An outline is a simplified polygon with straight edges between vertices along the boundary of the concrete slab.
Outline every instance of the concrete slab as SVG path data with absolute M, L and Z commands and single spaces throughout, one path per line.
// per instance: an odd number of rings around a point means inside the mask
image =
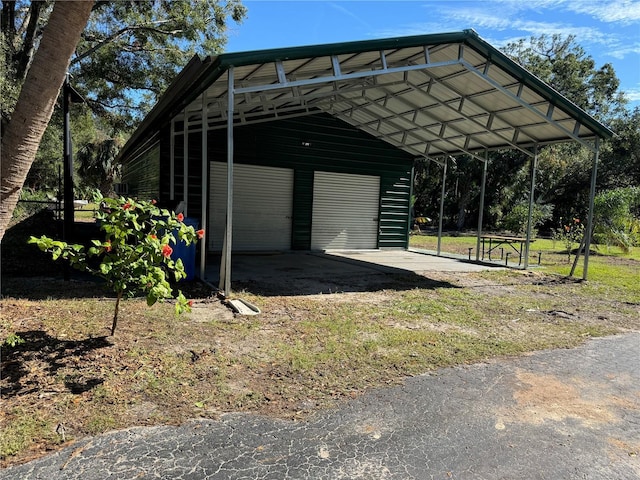
M 377 267 L 384 266 L 417 273 L 422 272 L 436 271 L 457 272 L 471 272 L 499 268 L 498 266 L 487 263 L 478 263 L 460 258 L 446 257 L 433 255 L 426 251 L 420 250 L 360 250 L 356 251 L 338 251 L 326 252 L 330 255 L 356 261 L 370 263 Z
M 440 257 L 419 251 L 360 250 L 356 251 L 296 252 L 264 254 L 233 254 L 232 259 L 232 288 L 237 291 L 244 290 L 266 295 L 296 295 L 326 293 L 368 291 L 387 288 L 414 288 L 418 286 L 433 286 L 427 273 L 436 271 L 457 272 L 471 272 L 503 267 L 495 265 L 475 263 L 456 258 Z M 219 270 L 220 256 L 209 258 L 209 265 L 204 279 L 217 287 L 219 281 Z

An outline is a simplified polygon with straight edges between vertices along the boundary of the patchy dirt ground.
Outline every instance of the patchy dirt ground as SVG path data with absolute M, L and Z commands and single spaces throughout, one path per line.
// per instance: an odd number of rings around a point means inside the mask
M 235 316 L 207 285 L 197 282 L 181 285 L 188 297 L 195 300 L 192 313 L 177 319 L 170 304 L 148 307 L 138 298 L 123 302 L 117 334 L 109 336 L 114 299 L 97 281 L 77 275 L 68 283 L 61 280 L 59 267 L 34 254 L 20 268 L 3 244 L 3 259 L 0 340 L 15 332 L 24 342 L 2 348 L 0 466 L 23 462 L 86 436 L 136 425 L 177 424 L 194 417 L 213 418 L 226 411 L 252 411 L 285 418 L 301 418 L 372 388 L 399 383 L 407 377 L 439 367 L 547 348 L 575 346 L 589 337 L 640 329 L 640 305 L 576 281 L 538 272 L 470 273 L 431 272 L 427 275 L 390 275 L 335 278 L 328 281 L 306 280 L 303 291 L 340 292 L 340 285 L 351 287 L 347 293 L 277 295 L 274 285 L 234 284 L 235 292 L 261 308 L 260 316 Z M 570 385 L 550 402 L 541 387 L 549 381 L 522 376 L 521 405 L 559 404 L 558 409 L 545 411 L 543 415 L 585 414 L 590 405 L 576 404 Z M 520 409 L 504 414 L 519 417 L 527 413 Z M 13 263 L 13 268 L 3 268 L 7 257 Z

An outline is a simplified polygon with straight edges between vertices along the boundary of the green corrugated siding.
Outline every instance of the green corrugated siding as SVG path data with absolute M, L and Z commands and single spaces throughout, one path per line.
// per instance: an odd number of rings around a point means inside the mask
M 158 199 L 160 192 L 160 145 L 157 144 L 133 160 L 126 163 L 123 170 L 123 182 L 129 185 L 129 195 L 138 197 L 140 199 L 145 200 Z
M 405 172 L 403 176 L 397 177 L 387 176 L 382 178 L 381 187 L 379 248 L 407 248 L 408 225 L 410 201 L 411 177 L 409 172 Z
M 294 169 L 295 173 L 292 249 L 309 249 L 311 244 L 311 219 L 313 188 L 313 172 L 317 170 L 344 173 L 381 176 L 380 223 L 379 246 L 383 248 L 406 248 L 408 244 L 410 173 L 414 159 L 406 153 L 355 129 L 343 122 L 325 114 L 308 116 L 234 128 L 234 162 L 289 168 Z M 209 161 L 226 161 L 226 130 L 209 132 Z
M 313 186 L 314 178 L 313 171 L 307 170 L 294 170 L 294 185 L 292 239 L 292 250 L 309 250 L 311 247 L 311 227 L 313 196 Z

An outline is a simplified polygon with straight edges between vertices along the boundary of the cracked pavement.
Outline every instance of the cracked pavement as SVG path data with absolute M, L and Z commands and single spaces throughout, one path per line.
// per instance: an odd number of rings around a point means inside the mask
M 468 366 L 442 369 L 406 380 L 402 386 L 378 389 L 300 422 L 280 420 L 248 414 L 225 414 L 218 420 L 194 420 L 181 426 L 138 427 L 83 439 L 58 452 L 28 463 L 0 471 L 0 479 L 85 479 L 493 479 L 640 479 L 640 331 L 611 337 L 595 339 L 576 349 L 543 351 L 515 358 L 505 358 Z

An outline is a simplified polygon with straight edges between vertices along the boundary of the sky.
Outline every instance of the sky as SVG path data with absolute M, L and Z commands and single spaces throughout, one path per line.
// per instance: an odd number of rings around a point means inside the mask
M 545 34 L 575 35 L 577 43 L 594 59 L 597 68 L 611 62 L 621 83 L 620 87 L 630 101 L 629 108 L 640 107 L 640 0 L 413 0 L 409 1 L 371 0 L 242 0 L 248 11 L 248 17 L 240 24 L 229 23 L 227 52 L 235 52 L 285 47 L 310 45 L 458 31 L 472 28 L 486 41 L 498 48 L 518 39 Z

